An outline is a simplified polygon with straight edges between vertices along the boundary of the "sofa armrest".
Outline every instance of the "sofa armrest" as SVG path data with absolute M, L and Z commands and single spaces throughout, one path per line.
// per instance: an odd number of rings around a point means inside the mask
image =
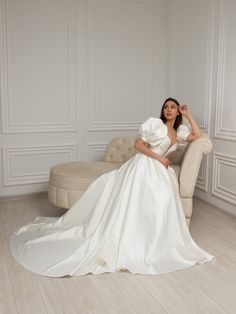
M 203 133 L 203 135 L 192 142 L 190 144 L 185 154 L 181 164 L 180 174 L 179 176 L 180 196 L 186 198 L 192 197 L 193 195 L 200 167 L 203 155 L 208 154 L 212 149 L 212 141 L 208 138 L 207 134 Z

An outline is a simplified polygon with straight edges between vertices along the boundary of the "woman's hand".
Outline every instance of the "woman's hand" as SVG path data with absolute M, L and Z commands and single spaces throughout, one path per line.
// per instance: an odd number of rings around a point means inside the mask
M 147 156 L 159 161 L 160 162 L 168 169 L 168 168 L 171 164 L 169 160 L 170 159 L 168 159 L 164 157 L 159 155 L 146 146 L 146 144 L 143 139 L 139 137 L 140 138 L 137 138 L 134 145 L 135 149 L 136 149 L 140 152 Z
M 168 168 L 171 164 L 170 160 L 164 157 L 160 157 L 162 158 L 158 160 L 161 162 L 168 170 Z
M 179 106 L 179 111 L 182 115 L 186 116 L 190 114 L 190 113 L 188 105 L 184 104 L 184 105 Z
M 187 137 L 188 141 L 192 141 L 201 136 L 201 132 L 197 124 L 191 115 L 189 109 L 188 105 L 184 104 L 184 105 L 179 106 L 179 111 L 182 115 L 186 117 L 191 126 L 192 130 L 192 133 Z

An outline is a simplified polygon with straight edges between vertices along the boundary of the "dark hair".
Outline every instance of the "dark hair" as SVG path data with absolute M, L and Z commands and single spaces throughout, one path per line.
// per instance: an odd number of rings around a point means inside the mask
M 166 119 L 164 115 L 164 107 L 167 102 L 170 101 L 174 102 L 179 108 L 180 104 L 176 99 L 170 97 L 168 98 L 167 98 L 164 102 L 162 106 L 160 117 L 161 120 L 165 123 L 166 123 Z M 174 125 L 175 126 L 173 126 L 176 131 L 177 129 L 182 123 L 182 115 L 179 111 L 179 115 L 177 115 Z

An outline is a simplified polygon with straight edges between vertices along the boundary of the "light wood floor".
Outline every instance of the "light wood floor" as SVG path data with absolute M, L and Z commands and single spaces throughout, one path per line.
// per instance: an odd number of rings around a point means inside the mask
M 13 231 L 37 216 L 60 216 L 64 210 L 58 210 L 49 203 L 45 195 L 34 199 L 0 202 L 0 313 L 8 314 L 66 313 L 70 314 L 79 313 L 138 313 L 142 314 L 151 313 L 177 313 L 181 314 L 200 313 L 236 313 L 236 219 L 199 201 L 195 200 L 190 230 L 193 238 L 199 245 L 210 253 L 216 256 L 216 261 L 203 264 L 179 271 L 161 275 L 135 275 L 125 272 L 121 272 L 113 274 L 88 275 L 80 277 L 66 278 L 50 278 L 37 275 L 22 268 L 12 257 L 9 250 L 9 239 Z

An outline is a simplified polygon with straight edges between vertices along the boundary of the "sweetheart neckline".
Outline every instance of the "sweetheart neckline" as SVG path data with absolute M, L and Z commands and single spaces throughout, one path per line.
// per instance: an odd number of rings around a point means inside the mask
M 178 144 L 176 143 L 179 141 L 176 141 L 173 145 L 170 138 L 167 134 L 167 138 L 169 139 L 170 143 L 169 147 L 167 148 L 163 155 L 165 158 L 166 154 L 167 156 L 169 152 L 170 154 L 171 148 L 172 150 L 174 146 Z
M 173 145 L 177 144 L 178 140 L 177 139 L 175 143 L 172 143 L 171 138 L 167 135 L 168 140 L 169 139 L 171 146 L 170 147 L 174 146 Z

